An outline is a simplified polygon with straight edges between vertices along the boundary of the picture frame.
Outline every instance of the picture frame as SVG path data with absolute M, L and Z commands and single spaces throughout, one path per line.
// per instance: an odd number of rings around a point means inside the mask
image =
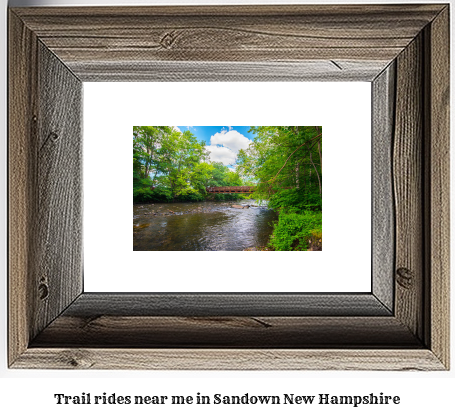
M 8 169 L 9 219 L 8 302 L 8 360 L 10 369 L 105 369 L 370 370 L 449 370 L 449 8 L 449 4 L 397 5 L 345 5 L 137 7 L 65 7 L 13 8 L 9 10 Z M 82 181 L 82 81 L 127 81 L 195 81 L 214 82 L 237 81 L 366 81 L 372 83 L 372 189 L 372 269 L 364 271 L 372 276 L 371 293 L 336 294 L 298 293 L 172 293 L 111 294 L 83 292 Z

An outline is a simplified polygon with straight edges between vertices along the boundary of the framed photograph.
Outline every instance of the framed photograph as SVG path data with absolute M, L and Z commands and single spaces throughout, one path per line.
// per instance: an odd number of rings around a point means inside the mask
M 371 244 L 356 244 L 355 251 L 341 249 L 356 223 L 356 240 L 371 240 L 371 83 L 367 82 L 115 82 L 84 83 L 84 177 L 91 178 L 84 181 L 84 290 L 88 292 L 276 292 L 371 292 L 371 275 L 363 271 L 371 267 Z M 346 185 L 349 177 L 356 177 L 355 207 Z M 293 208 L 304 205 L 305 214 L 277 212 L 283 207 Z M 346 150 L 346 141 L 355 153 L 355 163 L 346 162 L 350 157 L 340 157 Z M 248 183 L 257 195 L 234 193 Z M 317 226 L 322 231 L 322 197 L 324 201 L 324 250 Z M 133 134 L 133 181 L 131 177 L 131 140 L 124 140 Z M 170 127 L 146 126 L 152 121 L 159 125 L 172 126 L 178 121 L 186 125 Z M 305 126 L 285 127 L 297 119 Z M 267 162 L 263 164 L 256 154 L 265 153 Z M 321 154 L 327 167 L 322 176 Z M 339 268 L 351 270 L 340 278 Z M 358 267 L 349 269 L 355 255 Z M 283 226 L 274 231 L 278 218 Z M 283 263 L 290 272 L 282 274 Z M 130 196 L 132 189 L 134 205 L 132 209 Z M 324 139 L 318 129 L 323 125 Z M 236 122 L 225 127 L 227 120 Z M 259 195 L 256 189 L 260 177 Z M 272 242 L 273 233 L 279 237 Z M 182 151 L 186 146 L 195 149 Z
M 9 156 L 9 368 L 90 369 L 389 370 L 449 370 L 449 342 L 449 4 L 388 5 L 352 5 L 14 8 L 9 10 Z M 363 274 L 372 282 L 370 291 L 346 292 L 330 288 L 326 292 L 248 289 L 209 291 L 178 290 L 141 292 L 89 292 L 84 287 L 86 249 L 83 183 L 91 179 L 83 174 L 83 161 L 88 156 L 83 149 L 83 84 L 96 82 L 123 83 L 253 83 L 368 82 L 371 88 L 371 141 L 370 186 L 371 237 L 356 238 L 355 226 L 341 250 L 355 250 L 356 245 L 371 246 L 368 264 L 352 252 L 348 265 L 333 258 L 335 274 L 340 278 L 351 273 Z M 306 264 L 287 265 L 284 260 L 279 269 L 298 278 Z M 274 252 L 245 252 L 283 261 Z M 95 271 L 111 276 L 105 261 Z M 165 278 L 160 272 L 150 276 L 158 282 Z M 331 184 L 326 175 L 324 190 Z M 121 277 L 128 282 L 128 271 Z

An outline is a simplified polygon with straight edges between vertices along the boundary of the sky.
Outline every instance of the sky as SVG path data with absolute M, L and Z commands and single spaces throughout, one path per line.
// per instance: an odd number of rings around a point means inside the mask
M 239 150 L 247 148 L 254 136 L 252 133 L 247 133 L 251 126 L 178 126 L 181 132 L 188 130 L 196 136 L 201 141 L 205 141 L 207 150 L 210 151 L 210 160 L 216 162 L 222 162 L 225 166 L 233 167 Z

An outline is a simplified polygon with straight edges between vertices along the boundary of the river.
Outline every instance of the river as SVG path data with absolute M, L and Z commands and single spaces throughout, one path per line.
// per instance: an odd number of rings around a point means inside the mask
M 209 201 L 189 203 L 160 203 L 137 205 L 133 205 L 133 250 L 138 251 L 158 250 L 163 251 L 242 251 L 248 248 L 266 246 L 272 231 L 272 222 L 277 221 L 278 214 L 265 206 L 258 206 L 254 200 L 242 200 L 240 201 Z M 250 208 L 238 209 L 232 207 L 232 205 L 250 205 Z

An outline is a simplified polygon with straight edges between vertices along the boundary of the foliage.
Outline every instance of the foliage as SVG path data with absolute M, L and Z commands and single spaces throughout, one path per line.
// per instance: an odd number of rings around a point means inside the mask
M 134 126 L 133 131 L 133 203 L 184 201 L 201 201 L 208 197 L 205 187 L 214 186 L 239 186 L 244 184 L 238 173 L 232 171 L 221 163 L 216 163 L 209 161 L 209 154 L 206 149 L 204 141 L 198 141 L 196 137 L 188 130 L 183 133 L 172 127 L 160 126 Z M 236 194 L 209 195 L 217 200 L 231 200 L 244 197 Z
M 207 183 L 208 187 L 229 186 L 241 186 L 245 184 L 242 179 L 238 173 L 231 171 L 228 167 L 224 165 L 220 162 L 212 162 L 213 168 L 212 176 Z M 233 200 L 245 198 L 245 195 L 239 194 L 214 194 L 209 196 L 211 199 L 220 201 L 225 200 Z
M 302 213 L 291 213 L 281 212 L 278 221 L 275 225 L 273 233 L 270 240 L 270 246 L 275 250 L 279 251 L 302 250 L 307 250 L 311 244 L 316 242 L 316 238 L 322 241 L 322 212 L 307 211 Z
M 274 194 L 270 198 L 269 207 L 278 210 L 284 207 L 287 211 L 300 212 L 309 210 L 318 211 L 322 211 L 322 199 L 318 193 L 306 193 L 299 189 L 285 189 Z
M 211 162 L 204 142 L 197 139 L 189 130 L 182 132 L 173 127 L 163 126 L 141 126 L 133 128 L 133 201 L 137 203 L 178 201 L 229 200 L 252 197 L 244 194 L 207 194 L 206 187 L 252 185 L 256 187 L 253 197 L 260 200 L 269 200 L 269 206 L 279 212 L 278 222 L 274 224 L 274 229 L 270 242 L 270 248 L 277 250 L 296 250 L 319 249 L 322 244 L 322 126 L 252 126 L 249 131 L 254 133 L 254 137 L 249 147 L 238 152 L 235 172 L 219 162 Z
M 257 183 L 257 193 L 268 199 L 286 189 L 294 188 L 303 195 L 299 199 L 307 199 L 303 204 L 314 204 L 314 197 L 309 199 L 308 195 L 313 194 L 322 199 L 322 127 L 301 127 L 295 126 L 287 127 L 280 126 L 276 127 L 251 127 L 250 131 L 255 133 L 255 138 L 247 150 L 240 150 L 237 162 L 237 171 L 246 177 L 255 176 Z
M 271 247 L 277 250 L 305 250 L 318 244 L 322 244 L 322 127 L 277 126 L 273 127 L 251 127 L 250 131 L 255 132 L 255 137 L 248 149 L 239 151 L 237 163 L 237 172 L 246 177 L 254 177 L 257 183 L 254 198 L 269 200 L 269 206 L 279 212 L 279 221 L 275 224 L 273 234 L 271 238 Z

